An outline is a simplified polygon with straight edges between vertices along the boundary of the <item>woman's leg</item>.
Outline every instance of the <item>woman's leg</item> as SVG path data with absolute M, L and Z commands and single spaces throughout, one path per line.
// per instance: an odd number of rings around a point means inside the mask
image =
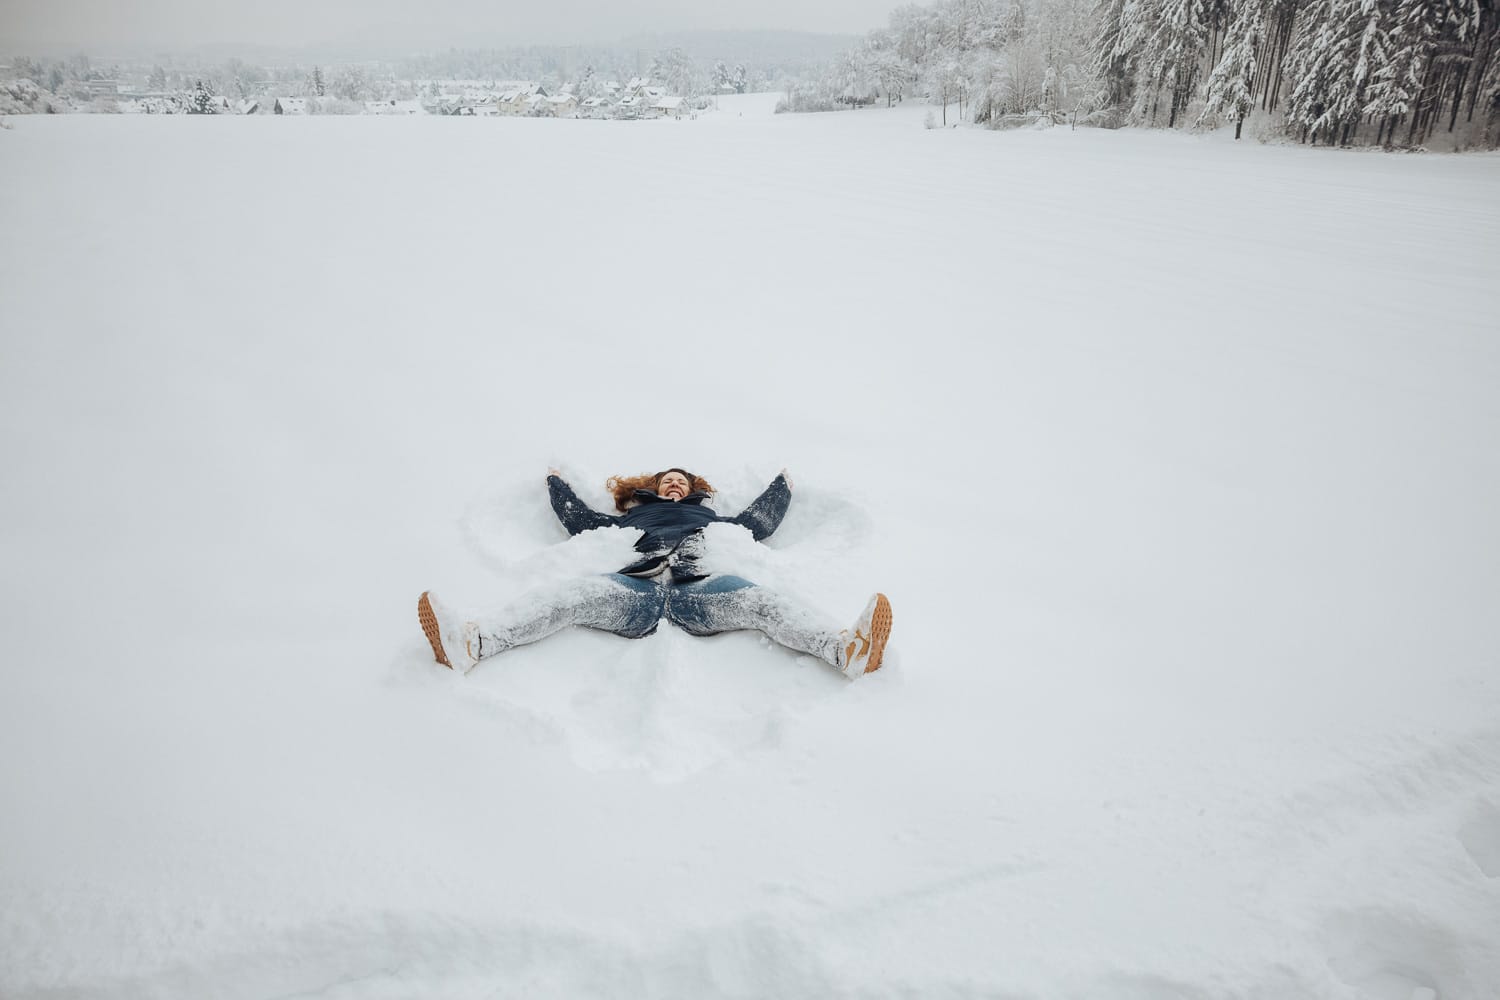
M 628 638 L 639 638 L 654 632 L 663 614 L 665 599 L 665 589 L 657 583 L 616 574 L 578 579 L 558 586 L 534 589 L 500 611 L 476 619 L 478 645 L 472 652 L 480 660 L 515 647 L 535 642 L 569 626 L 581 626 L 610 632 Z
M 735 576 L 715 576 L 701 581 L 666 587 L 666 617 L 689 633 L 702 636 L 743 629 L 758 630 L 780 645 L 816 656 L 835 666 L 839 666 L 839 632 L 819 614 L 776 592 Z

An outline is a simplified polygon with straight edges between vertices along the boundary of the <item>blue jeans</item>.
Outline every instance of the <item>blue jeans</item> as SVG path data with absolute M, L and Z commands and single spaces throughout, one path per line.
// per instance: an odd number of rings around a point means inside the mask
M 514 647 L 534 642 L 569 626 L 583 626 L 634 639 L 651 635 L 664 618 L 692 635 L 707 636 L 742 629 L 756 629 L 783 646 L 816 656 L 837 666 L 838 633 L 816 615 L 782 595 L 735 576 L 713 576 L 689 583 L 675 584 L 668 579 L 644 579 L 615 574 L 576 580 L 562 587 L 533 591 L 493 616 L 479 620 L 479 655 L 482 659 Z

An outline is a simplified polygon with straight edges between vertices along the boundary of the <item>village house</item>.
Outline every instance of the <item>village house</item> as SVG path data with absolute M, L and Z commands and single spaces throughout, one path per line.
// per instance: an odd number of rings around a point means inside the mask
M 461 106 L 457 113 L 462 116 L 497 117 L 502 113 L 499 107 L 492 102 L 482 102 Z
M 451 93 L 442 93 L 436 96 L 428 96 L 424 102 L 424 107 L 431 113 L 446 115 L 458 114 L 464 104 L 462 95 Z
M 527 99 L 525 114 L 532 117 L 571 117 L 578 108 L 577 98 L 571 94 L 548 95 L 539 88 L 537 92 Z
M 419 100 L 394 100 L 365 102 L 365 113 L 369 114 L 402 116 L 417 115 L 423 115 L 428 113 Z
M 297 98 L 287 97 L 277 99 L 273 106 L 273 113 L 279 115 L 307 115 L 307 98 Z
M 581 102 L 578 113 L 580 117 L 595 119 L 608 117 L 612 106 L 610 100 L 603 96 L 595 96 Z
M 545 92 L 539 84 L 531 83 L 521 85 L 504 91 L 499 96 L 496 103 L 502 114 L 511 115 L 524 115 L 530 113 L 532 98 L 539 94 L 545 96 Z
M 685 99 L 679 96 L 662 96 L 651 102 L 649 106 L 649 111 L 653 117 L 669 117 L 680 118 L 686 110 Z

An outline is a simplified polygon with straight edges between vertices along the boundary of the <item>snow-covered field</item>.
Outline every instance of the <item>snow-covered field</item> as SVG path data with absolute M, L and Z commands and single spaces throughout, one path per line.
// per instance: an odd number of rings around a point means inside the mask
M 0 137 L 0 996 L 11 997 L 911 997 L 1480 1000 L 1500 993 L 1500 156 L 1352 155 L 1180 134 L 923 130 L 924 108 L 773 118 L 770 97 L 732 101 L 698 121 L 638 123 L 357 118 L 25 118 Z M 570 632 L 456 675 L 431 663 L 412 608 L 423 588 L 477 610 L 545 580 L 615 568 L 630 540 L 613 531 L 563 540 L 541 482 L 553 463 L 600 507 L 606 476 L 685 464 L 721 487 L 721 510 L 737 511 L 784 465 L 797 483 L 792 513 L 766 547 L 730 530 L 714 536 L 719 563 L 848 619 L 877 587 L 891 595 L 897 621 L 887 668 L 857 683 L 747 633 L 695 640 L 667 626 L 645 641 Z

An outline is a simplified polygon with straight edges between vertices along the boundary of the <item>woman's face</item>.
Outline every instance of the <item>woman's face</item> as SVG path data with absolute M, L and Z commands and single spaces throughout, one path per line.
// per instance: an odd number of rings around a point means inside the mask
M 690 484 L 686 476 L 676 471 L 671 471 L 662 476 L 657 491 L 659 495 L 666 499 L 679 500 L 688 496 L 690 492 Z

